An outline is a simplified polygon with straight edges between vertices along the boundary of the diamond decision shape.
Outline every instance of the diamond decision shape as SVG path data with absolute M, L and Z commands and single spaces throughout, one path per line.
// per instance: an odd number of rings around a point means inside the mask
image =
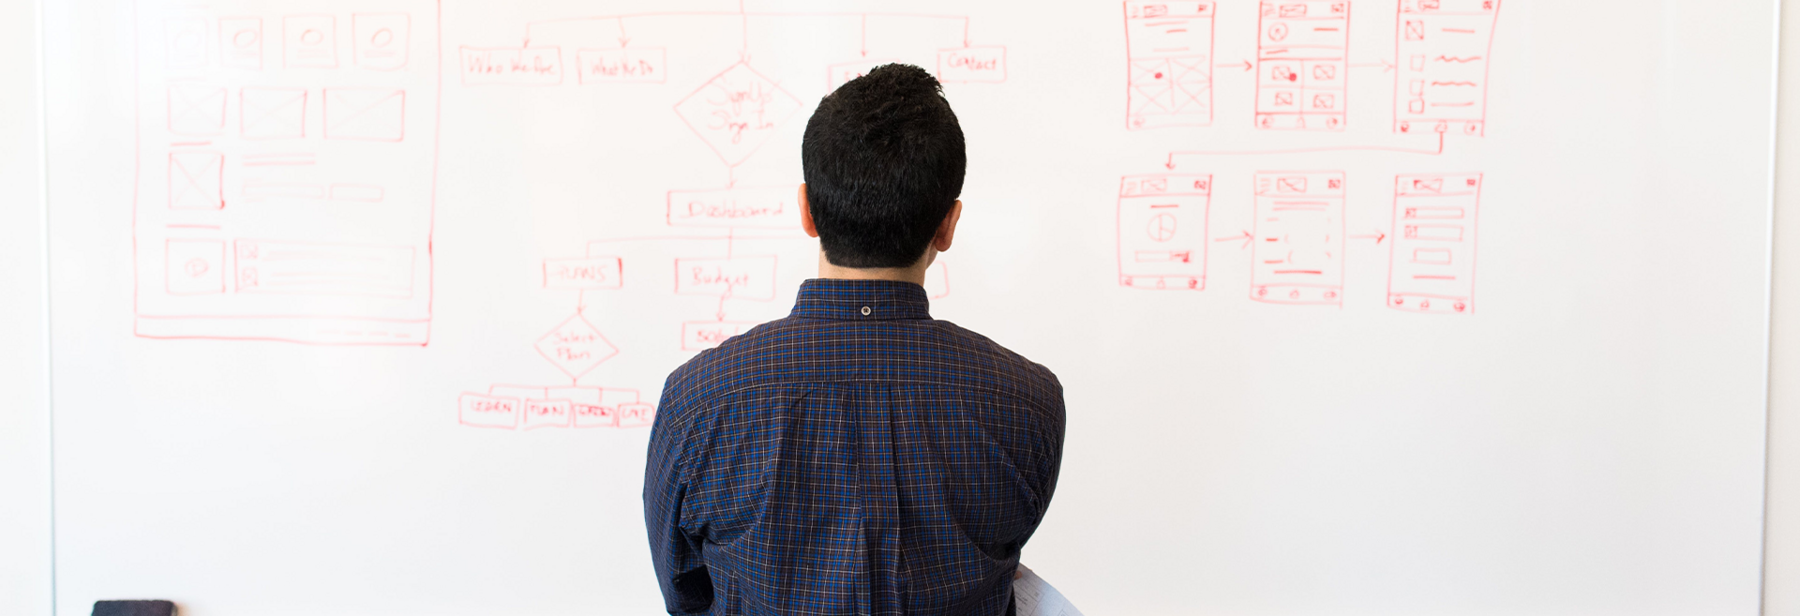
M 536 343 L 535 347 L 541 354 L 572 378 L 578 378 L 620 352 L 597 329 L 578 314 L 564 322 Z
M 772 137 L 778 128 L 800 109 L 800 102 L 777 85 L 745 64 L 739 63 L 710 80 L 675 106 L 676 113 L 730 166 L 735 166 L 745 161 Z

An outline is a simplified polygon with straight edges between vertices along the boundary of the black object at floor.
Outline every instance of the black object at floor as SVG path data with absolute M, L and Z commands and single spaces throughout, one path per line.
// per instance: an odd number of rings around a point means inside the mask
M 116 600 L 112 601 L 97 601 L 94 606 L 92 616 L 176 616 L 176 607 L 172 602 L 163 600 Z

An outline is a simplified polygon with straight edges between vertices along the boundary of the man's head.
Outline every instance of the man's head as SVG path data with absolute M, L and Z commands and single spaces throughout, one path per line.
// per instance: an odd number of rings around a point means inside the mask
M 806 127 L 802 148 L 805 185 L 801 191 L 810 215 L 809 233 L 815 230 L 828 263 L 847 268 L 909 268 L 920 262 L 930 248 L 947 249 L 953 232 L 966 165 L 964 138 L 957 119 L 934 76 L 915 66 L 890 63 L 845 84 L 822 100 Z

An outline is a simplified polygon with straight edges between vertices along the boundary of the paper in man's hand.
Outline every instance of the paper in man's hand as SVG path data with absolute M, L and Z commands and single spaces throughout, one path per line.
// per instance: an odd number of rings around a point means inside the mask
M 1019 566 L 1019 575 L 1015 580 L 1013 589 L 1017 616 L 1082 616 L 1081 612 L 1074 606 L 1057 590 L 1027 567 Z

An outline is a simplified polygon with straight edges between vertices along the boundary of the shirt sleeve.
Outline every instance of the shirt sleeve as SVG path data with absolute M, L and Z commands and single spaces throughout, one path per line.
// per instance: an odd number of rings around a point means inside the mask
M 1047 512 L 1059 479 L 1066 429 L 1066 410 L 1062 387 L 1059 380 L 1046 370 L 1049 395 L 1044 402 L 1044 413 L 1037 433 L 1043 453 L 1037 460 L 1039 466 L 1034 474 L 1038 479 L 1035 488 L 1039 497 L 1036 511 L 1037 523 L 1041 524 Z
M 689 535 L 680 524 L 687 488 L 682 457 L 686 433 L 677 418 L 682 417 L 680 396 L 674 391 L 676 380 L 672 376 L 664 388 L 649 444 L 643 496 L 646 528 L 656 576 L 668 613 L 678 615 L 707 613 L 713 601 L 713 590 L 709 573 L 701 551 L 703 538 Z
M 1051 411 L 1053 420 L 1047 434 L 1050 452 L 1044 473 L 1044 484 L 1039 492 L 1041 496 L 1038 511 L 1038 519 L 1040 524 L 1047 512 L 1059 480 L 1066 430 L 1066 409 L 1061 387 L 1059 382 L 1056 387 L 1056 394 Z

